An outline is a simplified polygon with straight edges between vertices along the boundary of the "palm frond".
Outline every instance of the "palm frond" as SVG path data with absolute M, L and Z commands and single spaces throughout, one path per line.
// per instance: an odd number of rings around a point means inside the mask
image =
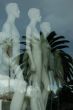
M 61 65 L 63 66 L 64 74 L 64 79 L 67 83 L 67 79 L 72 80 L 73 76 L 73 60 L 71 56 L 62 50 L 62 49 L 70 47 L 66 44 L 70 42 L 69 41 L 64 39 L 66 38 L 63 36 L 57 36 L 57 34 L 54 34 L 53 37 L 51 33 L 47 38 L 49 44 L 51 48 L 51 52 L 53 53 L 54 57 L 56 57 L 55 61 L 57 62 L 55 63 L 59 63 L 58 58 L 57 60 L 57 56 L 55 56 L 56 50 L 60 51 L 59 52 L 59 56 L 61 59 L 62 64 Z M 57 73 L 58 67 L 55 69 L 57 69 L 55 73 L 58 75 Z M 51 36 L 50 37 L 50 35 L 51 35 Z M 57 64 L 57 66 L 58 66 L 58 65 Z
M 51 47 L 56 47 L 54 46 L 60 45 L 65 43 L 69 43 L 69 41 L 67 40 L 60 40 L 62 41 L 58 41 L 51 44 Z
M 69 48 L 69 46 L 65 45 L 60 45 L 62 46 L 57 46 L 50 50 L 53 52 L 57 50 L 64 49 L 65 48 Z
M 63 75 L 64 73 L 62 64 L 61 59 L 61 57 L 59 53 L 59 50 L 58 50 L 54 52 L 54 63 L 55 75 L 57 75 L 56 78 L 57 76 L 58 80 L 62 80 L 63 82 Z
M 69 43 L 69 41 L 64 39 L 66 38 L 63 36 L 58 36 L 54 30 L 53 32 L 52 32 L 47 36 L 47 40 L 51 48 L 52 53 L 53 52 L 57 50 L 60 50 L 64 48 L 68 48 L 69 46 L 65 43 Z
M 50 41 L 56 36 L 56 32 L 54 31 L 50 33 L 47 37 L 48 42 L 52 42 Z
M 65 38 L 64 36 L 59 36 L 57 37 L 56 35 L 56 37 L 52 39 L 49 43 L 51 45 L 53 42 L 58 41 Z
M 73 60 L 71 56 L 65 52 L 61 50 L 60 49 L 60 54 L 62 61 L 63 68 L 64 70 L 64 78 L 66 82 L 68 77 L 69 80 L 72 80 L 73 78 Z

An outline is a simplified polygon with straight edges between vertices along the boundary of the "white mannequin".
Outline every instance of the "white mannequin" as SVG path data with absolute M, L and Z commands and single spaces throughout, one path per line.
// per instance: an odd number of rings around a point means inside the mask
M 48 91 L 52 90 L 53 92 L 56 93 L 56 91 L 58 90 L 58 88 L 56 84 L 55 78 L 54 78 L 53 71 L 48 71 L 51 72 L 51 74 L 49 74 L 49 80 L 47 80 L 47 76 L 44 76 L 44 75 L 47 75 L 45 74 L 43 75 L 43 79 L 45 83 L 45 85 L 49 84 L 49 86 L 46 86 L 46 87 L 49 87 L 47 88 Z M 40 30 L 41 30 L 41 32 L 43 32 L 44 37 L 46 39 L 46 38 L 51 32 L 52 29 L 51 29 L 51 24 L 49 22 L 43 22 L 40 24 Z M 54 66 L 53 63 L 51 63 L 52 62 L 52 59 L 54 61 L 54 57 L 53 54 L 51 52 L 50 59 L 49 60 L 51 64 L 50 65 L 51 65 L 51 68 L 53 68 Z M 50 53 L 50 45 L 48 44 L 48 47 L 49 47 L 48 51 L 49 50 L 49 52 L 47 54 Z M 54 84 L 52 84 L 52 79 L 53 79 Z M 47 57 L 44 57 L 45 60 L 44 61 L 46 60 Z M 61 87 L 61 84 L 58 85 Z M 49 80 L 50 80 L 50 83 L 49 83 Z M 45 79 L 46 79 L 46 82 Z M 45 52 L 44 52 L 45 53 Z M 49 55 L 48 55 L 49 56 Z M 45 78 L 44 78 L 45 77 Z M 51 83 L 51 84 L 50 83 Z
M 32 82 L 32 87 L 31 85 L 29 86 L 28 86 L 27 90 L 27 94 L 30 96 L 31 100 L 31 110 L 44 110 L 44 106 L 43 102 L 40 88 L 41 80 L 41 69 L 42 65 L 41 62 L 42 64 L 41 54 L 40 39 L 40 35 L 36 27 L 37 23 L 41 21 L 41 19 L 40 10 L 36 8 L 31 8 L 30 10 L 29 8 L 28 14 L 30 21 L 30 22 L 26 29 L 26 50 L 29 56 L 31 68 L 32 74 L 31 73 L 32 80 L 31 78 Z
M 7 3 L 6 9 L 7 15 L 8 13 L 8 17 L 4 25 L 3 26 L 2 32 L 5 34 L 5 39 L 4 37 L 5 41 L 7 39 L 12 40 L 12 46 L 11 44 L 13 51 L 12 49 L 12 54 L 9 58 L 9 55 L 8 57 L 5 51 L 3 49 L 3 53 L 4 63 L 11 66 L 11 69 L 14 69 L 14 73 L 16 74 L 16 78 L 18 79 L 15 79 L 17 83 L 18 80 L 16 91 L 13 96 L 10 108 L 10 110 L 20 110 L 22 106 L 22 102 L 24 98 L 24 94 L 26 90 L 26 82 L 24 81 L 22 72 L 23 72 L 20 68 L 18 64 L 19 63 L 19 59 L 16 58 L 13 62 L 12 58 L 13 59 L 18 55 L 20 54 L 20 50 L 19 39 L 20 36 L 18 31 L 15 25 L 15 22 L 16 18 L 19 18 L 20 12 L 19 8 L 17 4 L 18 3 L 9 3 L 8 5 Z M 25 90 L 22 89 L 24 88 Z
M 44 38 L 44 43 L 42 45 L 42 53 L 43 59 L 42 57 L 43 60 L 42 65 L 43 63 L 42 68 L 42 81 L 44 85 L 44 89 L 42 95 L 44 100 L 45 108 L 46 110 L 46 106 L 48 97 L 50 91 L 49 78 L 48 73 L 49 71 L 45 69 L 47 68 L 49 61 L 48 63 L 49 59 L 48 61 L 49 57 L 48 59 L 49 55 L 48 54 L 50 53 L 50 45 L 49 47 L 48 51 L 49 50 L 48 52 L 47 49 L 48 45 L 47 41 L 47 37 L 51 31 L 51 26 L 49 22 L 42 22 L 40 25 L 40 29 L 43 34 L 44 35 L 40 37 L 44 37 L 43 40 Z M 44 67 L 44 65 L 45 65 L 45 66 Z M 46 65 L 46 68 L 45 67 Z
M 19 38 L 20 36 L 18 31 L 15 25 L 15 21 L 17 17 L 18 18 L 20 14 L 20 12 L 17 4 L 15 3 L 9 3 L 6 7 L 6 11 L 8 16 L 6 21 L 3 26 L 2 31 L 1 33 L 0 31 L 0 39 L 1 37 L 0 43 L 3 43 L 1 44 L 0 53 L 0 58 L 1 56 L 0 63 L 0 68 L 1 66 L 0 72 L 3 74 L 9 75 L 9 66 L 11 66 L 10 63 L 11 63 L 13 58 L 15 58 L 19 53 L 20 55 L 20 51 Z M 17 65 L 19 63 L 19 59 L 16 59 L 15 62 Z M 7 53 L 8 50 L 9 56 Z M 9 49 L 9 47 L 11 48 L 13 49 Z M 4 43 L 5 42 L 7 43 Z
M 35 37 L 39 39 L 40 39 L 40 36 L 37 29 L 36 30 L 36 25 L 38 21 L 39 23 L 41 19 L 41 18 L 39 9 L 35 10 L 37 9 L 33 8 L 29 10 L 28 15 L 31 21 L 30 22 L 28 26 L 27 25 L 26 34 L 26 39 L 27 37 L 26 41 L 27 45 L 26 46 L 27 51 L 29 55 L 30 59 L 32 63 L 30 64 L 32 64 L 31 67 L 33 70 L 35 69 L 33 60 L 32 55 L 30 49 L 31 51 L 29 44 L 30 44 L 31 34 L 31 33 L 34 34 Z M 37 14 L 38 12 L 38 16 Z M 32 33 L 32 31 L 33 31 L 33 32 Z M 36 21 L 37 21 L 37 22 L 36 22 Z
M 20 52 L 19 38 L 20 36 L 18 31 L 15 25 L 15 22 L 16 18 L 19 18 L 20 12 L 20 11 L 17 4 L 15 3 L 9 3 L 6 7 L 6 11 L 8 16 L 6 21 L 3 26 L 2 32 L 4 32 L 6 37 L 7 38 L 12 39 L 13 44 L 12 49 L 13 49 L 12 52 L 12 58 L 16 57 Z M 18 60 L 17 62 L 19 62 Z M 9 58 L 8 57 L 8 59 L 9 59 Z
M 35 67 L 33 66 L 35 66 L 32 56 L 31 50 L 29 44 L 30 46 L 30 39 L 32 39 L 32 35 L 34 35 L 35 38 L 40 39 L 40 36 L 38 31 L 36 27 L 37 22 L 40 22 L 41 18 L 40 14 L 40 10 L 35 8 L 31 8 L 28 13 L 28 15 L 31 21 L 30 22 L 28 26 L 27 25 L 26 34 L 26 45 L 27 43 L 26 48 L 28 53 L 31 61 L 31 67 L 34 71 L 35 69 Z

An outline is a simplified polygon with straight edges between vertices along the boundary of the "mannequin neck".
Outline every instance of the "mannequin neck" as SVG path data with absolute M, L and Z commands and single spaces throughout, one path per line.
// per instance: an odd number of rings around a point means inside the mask
M 14 24 L 15 24 L 15 19 L 16 19 L 13 15 L 9 15 L 7 19 L 8 22 Z
M 33 21 L 31 21 L 30 24 L 32 27 L 36 27 L 37 22 Z
M 44 38 L 48 38 L 47 37 L 49 33 L 50 32 L 42 31 L 44 36 Z

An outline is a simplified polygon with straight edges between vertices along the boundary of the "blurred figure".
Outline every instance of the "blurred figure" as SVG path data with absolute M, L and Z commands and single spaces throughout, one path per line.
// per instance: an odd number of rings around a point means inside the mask
M 47 36 L 50 34 L 51 30 L 51 26 L 49 22 L 42 22 L 40 25 L 40 29 L 42 33 L 41 38 L 41 42 L 42 56 L 42 80 L 44 87 L 43 92 L 42 90 L 42 94 L 44 102 L 45 110 L 46 110 L 46 106 L 48 98 L 48 97 L 50 90 L 50 83 L 48 75 L 49 70 L 48 69 L 50 63 L 49 59 L 50 61 L 50 56 L 51 50 L 50 46 L 47 41 Z
M 44 110 L 44 106 L 42 98 L 41 90 L 40 85 L 41 87 L 41 83 L 42 67 L 42 63 L 41 48 L 40 35 L 36 27 L 37 23 L 39 23 L 41 20 L 40 10 L 36 8 L 31 8 L 30 10 L 29 8 L 28 14 L 30 21 L 30 22 L 26 29 L 26 50 L 29 56 L 30 66 L 31 72 L 30 70 L 31 74 L 30 78 L 31 76 L 30 80 L 31 78 L 31 80 L 27 89 L 27 93 L 29 96 L 31 100 L 30 101 L 31 110 Z

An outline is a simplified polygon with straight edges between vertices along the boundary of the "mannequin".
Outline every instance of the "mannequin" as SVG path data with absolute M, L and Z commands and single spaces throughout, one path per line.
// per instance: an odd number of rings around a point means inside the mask
M 47 38 L 48 36 L 51 32 L 51 28 L 50 23 L 46 22 L 44 22 L 40 25 L 41 31 L 43 33 L 41 37 L 42 41 L 43 40 L 42 44 L 41 48 L 42 46 L 42 60 L 43 58 L 42 67 L 42 81 L 44 85 L 43 93 L 42 93 L 44 101 L 45 107 L 46 109 L 47 99 L 48 101 L 48 96 L 51 90 L 55 95 L 59 89 L 60 88 L 62 87 L 61 84 L 59 76 L 56 80 L 55 75 L 55 70 L 57 67 L 58 66 L 57 72 L 58 71 L 60 71 L 60 68 L 63 74 L 63 70 L 62 70 L 60 58 L 58 58 L 58 53 L 56 50 L 54 54 L 51 52 L 51 48 L 48 42 L 47 43 Z
M 22 104 L 21 100 L 23 97 L 26 90 L 26 83 L 23 78 L 23 72 L 18 64 L 19 64 L 19 57 L 18 59 L 16 58 L 15 57 L 20 54 L 20 50 L 19 39 L 20 36 L 18 31 L 15 25 L 15 21 L 17 17 L 18 19 L 20 15 L 20 11 L 18 6 L 17 3 L 9 3 L 8 5 L 7 3 L 6 10 L 8 16 L 6 21 L 3 26 L 2 32 L 3 32 L 5 36 L 4 35 L 4 40 L 6 40 L 6 42 L 9 42 L 4 46 L 3 44 L 3 51 L 2 49 L 3 53 L 3 59 L 4 57 L 3 61 L 4 59 L 3 63 L 9 66 L 10 67 L 11 67 L 10 73 L 11 72 L 12 72 L 13 69 L 16 76 L 15 82 L 18 82 L 16 87 L 17 87 L 12 99 L 11 105 L 10 106 L 10 110 L 20 110 L 22 106 L 21 102 Z M 24 89 L 24 90 L 21 89 L 25 88 Z M 12 45 L 9 45 L 10 44 Z
M 27 25 L 26 34 L 26 50 L 28 54 L 30 59 L 31 67 L 32 71 L 35 71 L 36 72 L 38 67 L 36 69 L 36 64 L 35 63 L 39 60 L 35 61 L 34 62 L 34 57 L 37 57 L 35 56 L 36 54 L 36 50 L 34 53 L 34 50 L 31 51 L 30 43 L 34 48 L 32 49 L 36 49 L 36 47 L 39 49 L 38 50 L 40 50 L 40 52 L 42 51 L 40 49 L 40 44 L 38 47 L 37 43 L 40 43 L 40 36 L 38 31 L 36 27 L 37 22 L 40 22 L 41 18 L 40 14 L 40 10 L 38 9 L 33 8 L 29 10 L 28 15 L 30 19 L 30 22 L 28 26 Z M 34 82 L 40 82 L 40 78 L 38 81 L 38 77 Z M 40 53 L 38 53 L 40 56 L 41 58 L 41 55 L 41 53 Z M 40 73 L 36 73 L 38 74 L 40 75 Z M 35 38 L 35 40 L 32 39 Z M 41 65 L 42 64 L 38 65 L 41 66 Z M 41 70 L 38 71 L 41 72 Z M 34 46 L 36 46 L 35 48 Z M 41 59 L 40 57 L 40 61 Z M 41 64 L 41 60 L 40 62 Z
M 0 38 L 1 36 L 0 44 L 1 42 L 0 55 L 1 59 L 0 60 L 0 68 L 1 68 L 0 70 L 2 74 L 7 75 L 11 74 L 12 76 L 13 72 L 11 68 L 13 67 L 11 67 L 11 63 L 12 63 L 14 58 L 18 55 L 20 54 L 20 50 L 19 39 L 20 36 L 18 31 L 15 25 L 15 22 L 16 18 L 19 18 L 20 12 L 20 11 L 17 4 L 15 3 L 9 3 L 9 5 L 8 3 L 6 7 L 7 19 L 6 21 L 3 25 L 2 32 L 0 32 Z M 18 66 L 19 62 L 19 58 L 17 59 L 16 57 L 15 61 L 15 65 L 16 63 Z
M 44 102 L 45 108 L 46 110 L 46 106 L 48 97 L 50 91 L 50 87 L 49 83 L 50 85 L 48 74 L 49 70 L 48 69 L 50 56 L 51 50 L 50 46 L 47 41 L 47 37 L 51 31 L 51 27 L 49 22 L 42 22 L 40 25 L 40 29 L 43 34 L 41 37 L 41 41 L 42 55 L 42 81 L 44 85 L 44 88 L 42 94 Z M 49 50 L 48 48 L 49 46 Z
M 26 50 L 29 56 L 31 72 L 31 82 L 28 87 L 27 90 L 27 94 L 29 94 L 30 98 L 30 102 L 31 110 L 44 110 L 44 106 L 42 98 L 40 86 L 41 86 L 41 76 L 42 64 L 41 49 L 40 39 L 40 35 L 36 27 L 37 23 L 41 21 L 41 19 L 40 10 L 35 8 L 31 8 L 30 10 L 29 8 L 28 14 L 30 21 L 30 22 L 26 29 Z
M 9 3 L 6 7 L 6 11 L 8 16 L 6 21 L 3 26 L 2 32 L 6 33 L 5 34 L 6 39 L 7 39 L 11 40 L 12 44 L 11 46 L 12 50 L 12 54 L 10 58 L 14 58 L 18 55 L 20 54 L 20 50 L 19 39 L 20 36 L 18 30 L 15 25 L 15 21 L 17 17 L 18 19 L 20 15 L 20 11 L 18 5 L 15 3 Z M 19 60 L 18 58 L 18 61 L 15 62 L 18 64 Z M 3 54 L 3 55 L 7 57 L 6 54 Z M 9 57 L 8 58 L 9 60 Z

